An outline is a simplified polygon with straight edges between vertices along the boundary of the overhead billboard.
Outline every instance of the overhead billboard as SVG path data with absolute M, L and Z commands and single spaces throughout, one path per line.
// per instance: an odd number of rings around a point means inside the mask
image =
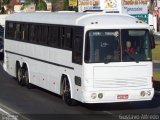
M 88 10 L 100 10 L 100 0 L 78 0 L 78 11 L 81 12 Z
M 25 3 L 26 0 L 20 0 L 20 3 Z
M 77 0 L 69 0 L 69 6 L 77 6 Z
M 122 13 L 131 14 L 129 15 L 136 14 L 148 14 L 148 0 L 122 0 Z
M 101 9 L 107 11 L 105 12 L 112 11 L 116 11 L 120 12 L 121 10 L 121 0 L 101 0 L 100 3 L 100 7 Z
M 160 10 L 160 0 L 158 0 L 158 7 Z
M 85 11 L 86 10 L 98 10 L 113 11 L 120 11 L 121 4 L 121 0 L 78 0 L 78 11 L 81 12 Z
M 134 14 L 147 14 L 148 12 L 148 0 L 78 0 L 78 8 L 79 12 L 82 12 L 86 10 L 103 10 L 107 12 L 110 11 L 118 11 L 119 13 Z

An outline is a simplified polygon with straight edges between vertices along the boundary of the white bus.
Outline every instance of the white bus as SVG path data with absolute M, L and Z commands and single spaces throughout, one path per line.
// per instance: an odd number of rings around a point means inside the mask
M 59 12 L 51 13 L 53 12 L 43 13 L 39 12 L 37 13 L 18 13 L 10 15 L 6 19 L 5 33 L 4 50 L 5 55 L 4 64 L 5 70 L 11 75 L 17 78 L 20 85 L 30 88 L 32 84 L 40 87 L 60 95 L 62 95 L 63 100 L 69 105 L 74 105 L 78 101 L 85 103 L 105 103 L 124 102 L 152 100 L 154 93 L 152 82 L 152 57 L 151 50 L 154 46 L 149 30 L 149 25 L 133 17 L 126 15 L 114 13 L 115 14 L 105 13 L 87 13 Z M 126 52 L 128 41 L 133 49 L 131 51 L 135 53 Z

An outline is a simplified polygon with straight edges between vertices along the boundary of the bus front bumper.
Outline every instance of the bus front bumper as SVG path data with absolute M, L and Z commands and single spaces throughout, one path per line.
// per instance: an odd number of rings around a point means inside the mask
M 106 90 L 108 91 L 83 91 L 84 93 L 82 99 L 82 101 L 80 102 L 87 103 L 106 103 L 123 102 L 140 101 L 152 100 L 152 99 L 154 95 L 154 89 L 152 88 L 148 89 L 144 89 L 132 90 L 124 90 L 110 91 Z

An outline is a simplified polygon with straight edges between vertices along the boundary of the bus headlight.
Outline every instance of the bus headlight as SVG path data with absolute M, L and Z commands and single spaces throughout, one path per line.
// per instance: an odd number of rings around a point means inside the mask
M 140 94 L 143 98 L 145 95 L 145 91 L 141 91 Z
M 98 96 L 97 95 L 96 93 L 92 93 L 91 96 L 92 99 L 94 99 Z
M 149 90 L 147 91 L 141 91 L 140 95 L 143 97 L 146 96 L 150 96 L 151 95 L 151 91 Z
M 98 98 L 102 99 L 103 97 L 103 93 L 99 93 L 98 96 Z
M 149 97 L 151 95 L 151 91 L 147 91 L 146 95 L 147 94 Z

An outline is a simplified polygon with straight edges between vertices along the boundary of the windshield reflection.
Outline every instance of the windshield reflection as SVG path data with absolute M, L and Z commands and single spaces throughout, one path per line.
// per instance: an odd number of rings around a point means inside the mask
M 122 36 L 122 48 L 123 52 L 122 57 L 123 61 L 136 61 L 136 62 L 140 61 L 144 61 L 151 60 L 151 50 L 149 46 L 149 32 L 145 30 L 122 30 L 121 34 Z
M 118 30 L 108 30 L 102 31 L 104 30 L 101 30 L 97 31 L 90 31 L 87 33 L 86 50 L 85 62 L 94 63 L 98 63 L 105 62 L 105 63 L 113 61 L 120 61 L 120 53 L 119 34 L 120 34 Z
M 86 35 L 85 57 L 85 62 L 88 63 L 100 63 L 119 62 L 128 62 L 132 61 L 136 62 L 143 61 L 151 60 L 151 50 L 149 46 L 149 32 L 146 30 L 95 30 L 93 31 L 88 31 Z

